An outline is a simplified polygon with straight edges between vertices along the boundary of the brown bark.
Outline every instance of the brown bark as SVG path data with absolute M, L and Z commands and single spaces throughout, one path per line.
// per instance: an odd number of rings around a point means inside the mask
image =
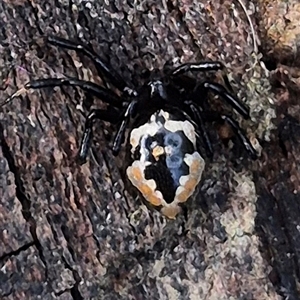
M 261 0 L 256 0 L 258 15 L 261 16 L 258 20 L 260 34 L 262 35 L 262 47 L 265 54 L 266 52 L 266 58 L 269 64 L 273 65 L 279 62 L 286 64 L 290 64 L 299 66 L 300 50 L 300 29 L 299 25 L 300 11 L 300 5 L 299 1 L 295 0 L 284 1 L 280 0 L 273 0 L 269 1 Z
M 253 39 L 247 17 L 237 1 L 145 1 L 131 3 L 124 1 L 89 2 L 41 1 L 5 1 L 0 2 L 0 79 L 3 88 L 0 92 L 1 100 L 32 79 L 62 76 L 73 76 L 100 83 L 101 79 L 92 63 L 81 55 L 46 45 L 42 38 L 48 34 L 89 42 L 103 59 L 109 62 L 129 84 L 139 85 L 143 83 L 142 71 L 146 69 L 161 68 L 167 63 L 173 67 L 185 62 L 207 59 L 221 60 L 227 65 L 234 90 L 251 107 L 251 120 L 240 122 L 251 139 L 263 152 L 255 163 L 249 159 L 236 139 L 227 145 L 221 142 L 212 126 L 210 131 L 215 149 L 214 159 L 207 162 L 205 174 L 201 182 L 201 191 L 195 201 L 190 201 L 187 206 L 188 216 L 187 220 L 181 215 L 174 221 L 166 220 L 159 212 L 146 209 L 140 200 L 127 193 L 118 168 L 120 160 L 112 155 L 109 149 L 114 128 L 107 124 L 97 123 L 91 154 L 87 163 L 81 166 L 75 160 L 84 122 L 84 114 L 76 108 L 84 99 L 91 100 L 79 89 L 66 88 L 29 91 L 0 110 L 0 237 L 0 299 L 265 299 L 298 298 L 299 264 L 299 230 L 300 218 L 299 203 L 299 96 L 293 70 L 282 72 L 278 69 L 270 75 L 261 60 L 267 60 L 267 52 L 264 48 L 262 54 L 254 51 Z M 258 13 L 255 20 L 251 14 L 252 22 L 259 24 L 264 16 Z M 259 29 L 254 23 L 255 32 L 261 37 L 266 38 Z M 276 85 L 275 94 L 271 91 L 270 78 Z M 249 2 L 249 15 L 255 9 Z

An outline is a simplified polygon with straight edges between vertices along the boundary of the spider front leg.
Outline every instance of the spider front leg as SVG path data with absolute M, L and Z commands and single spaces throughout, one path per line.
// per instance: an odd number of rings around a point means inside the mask
M 178 76 L 190 71 L 204 72 L 213 71 L 217 71 L 221 70 L 223 79 L 227 87 L 230 91 L 233 91 L 228 78 L 225 67 L 223 63 L 219 61 L 205 61 L 207 62 L 190 63 L 186 63 L 181 65 L 173 70 L 170 75 L 173 76 Z
M 90 142 L 92 137 L 93 125 L 96 119 L 97 120 L 106 121 L 111 123 L 113 124 L 117 123 L 120 117 L 120 111 L 112 106 L 108 106 L 107 110 L 96 109 L 91 111 L 88 115 L 86 119 L 84 131 L 81 141 L 81 142 L 78 154 L 78 159 L 81 164 L 85 163 L 86 161 L 87 154 L 90 146 Z
M 176 76 L 183 74 L 189 71 L 198 71 L 202 72 L 213 71 L 222 70 L 226 67 L 224 67 L 223 63 L 222 63 L 218 61 L 214 61 L 210 62 L 206 62 L 192 63 L 187 63 L 183 64 L 176 68 L 171 72 L 171 75 Z
M 24 87 L 20 89 L 9 97 L 3 102 L 0 105 L 0 107 L 10 102 L 16 97 L 20 96 L 23 92 L 29 89 L 36 89 L 48 87 L 52 87 L 71 86 L 78 87 L 87 92 L 99 98 L 103 101 L 113 105 L 117 107 L 122 107 L 122 101 L 119 96 L 118 96 L 113 92 L 94 83 L 89 81 L 80 80 L 76 78 L 49 78 L 47 79 L 43 79 L 32 81 L 24 85 Z
M 88 46 L 82 43 L 80 43 L 53 36 L 47 37 L 47 42 L 55 46 L 58 46 L 66 49 L 73 50 L 78 51 L 76 52 L 81 52 L 92 60 L 95 64 L 99 72 L 105 77 L 118 89 L 123 92 L 125 92 L 129 95 L 137 95 L 136 91 L 128 87 L 123 79 L 114 69 L 109 66 Z

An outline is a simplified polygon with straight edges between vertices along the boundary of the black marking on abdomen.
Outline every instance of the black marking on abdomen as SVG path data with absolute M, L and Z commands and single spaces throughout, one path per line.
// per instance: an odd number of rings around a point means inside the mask
M 146 167 L 144 172 L 145 178 L 146 179 L 148 180 L 153 179 L 155 182 L 157 187 L 156 189 L 160 191 L 162 194 L 164 199 L 167 203 L 171 203 L 174 200 L 177 187 L 168 168 L 163 164 L 158 162 L 159 163 L 152 164 Z

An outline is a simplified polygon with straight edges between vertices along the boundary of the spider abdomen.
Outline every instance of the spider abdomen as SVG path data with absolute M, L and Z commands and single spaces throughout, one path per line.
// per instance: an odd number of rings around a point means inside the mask
M 180 203 L 186 202 L 194 192 L 201 178 L 205 164 L 203 159 L 196 149 L 196 133 L 194 125 L 190 122 L 186 120 L 179 120 L 173 115 L 163 110 L 160 110 L 152 114 L 148 122 L 132 130 L 130 136 L 131 154 L 134 161 L 127 169 L 127 175 L 132 184 L 138 189 L 146 200 L 155 207 L 160 208 L 162 213 L 170 218 L 174 218 L 181 210 Z

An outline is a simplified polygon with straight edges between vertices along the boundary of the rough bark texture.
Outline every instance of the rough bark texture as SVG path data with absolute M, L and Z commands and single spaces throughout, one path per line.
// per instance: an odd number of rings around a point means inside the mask
M 165 220 L 159 212 L 146 209 L 139 199 L 132 198 L 122 180 L 118 167 L 122 163 L 109 152 L 114 127 L 99 122 L 88 162 L 80 167 L 75 160 L 88 105 L 81 112 L 78 108 L 83 101 L 91 103 L 90 98 L 77 88 L 30 90 L 29 92 L 0 109 L 0 299 L 273 299 L 299 299 L 300 232 L 299 179 L 299 144 L 300 138 L 299 71 L 291 65 L 281 65 L 299 56 L 299 47 L 288 53 L 274 49 L 275 56 L 269 53 L 274 48 L 267 27 L 277 15 L 274 1 L 257 1 L 256 15 L 254 3 L 248 2 L 248 14 L 254 24 L 255 40 L 263 40 L 259 52 L 254 50 L 253 35 L 246 15 L 238 1 L 91 1 L 20 1 L 2 0 L 0 4 L 0 63 L 1 101 L 31 79 L 64 76 L 73 76 L 101 83 L 94 66 L 89 60 L 73 52 L 45 45 L 43 37 L 49 34 L 87 42 L 132 85 L 143 84 L 143 70 L 205 59 L 222 60 L 228 68 L 233 87 L 238 94 L 251 108 L 251 121 L 239 121 L 262 156 L 256 161 L 250 161 L 236 139 L 225 145 L 211 127 L 215 152 L 213 161 L 208 160 L 199 195 L 187 205 L 188 217 L 180 216 L 175 221 Z
M 300 11 L 300 4 L 298 0 L 280 1 L 273 1 L 257 0 L 256 2 L 259 15 L 264 17 L 258 18 L 259 29 L 262 36 L 262 43 L 263 51 L 267 54 L 265 58 L 271 66 L 275 67 L 278 62 L 295 65 L 299 67 L 300 49 L 300 29 L 299 25 Z

